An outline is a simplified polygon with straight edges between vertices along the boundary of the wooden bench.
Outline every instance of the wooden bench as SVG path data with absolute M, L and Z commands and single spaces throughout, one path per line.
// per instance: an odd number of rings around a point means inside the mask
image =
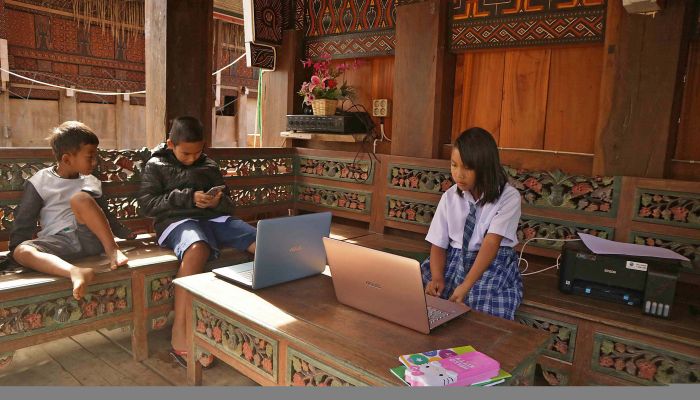
M 219 162 L 239 207 L 237 214 L 247 220 L 295 212 L 333 211 L 334 218 L 353 222 L 360 227 L 348 229 L 344 238 L 377 248 L 421 252 L 428 251 L 424 238 L 441 194 L 450 186 L 449 161 L 381 155 L 374 159 L 356 153 L 299 148 L 237 149 L 212 149 L 207 152 Z M 679 295 L 696 291 L 700 281 L 700 184 L 692 182 L 626 177 L 593 177 L 553 171 L 528 171 L 515 164 L 507 172 L 523 198 L 523 213 L 518 233 L 521 241 L 531 237 L 568 238 L 581 231 L 616 240 L 670 248 L 690 258 L 681 274 Z M 66 322 L 66 301 L 69 297 L 69 281 L 30 274 L 0 277 L 0 359 L 7 360 L 15 349 L 37 342 L 111 325 L 130 324 L 134 332 L 133 354 L 139 360 L 147 356 L 147 330 L 164 325 L 171 307 L 170 281 L 178 266 L 173 256 L 146 239 L 138 243 L 138 249 L 128 253 L 134 261 L 130 269 L 100 273 L 91 290 L 98 304 L 86 306 L 89 315 L 71 311 Z M 585 384 L 589 382 L 658 384 L 667 379 L 663 374 L 648 379 L 611 367 L 607 351 L 610 344 L 640 349 L 670 363 L 679 363 L 696 372 L 700 361 L 697 314 L 684 313 L 680 320 L 665 321 L 639 315 L 630 321 L 623 317 L 628 308 L 606 314 L 607 302 L 598 303 L 595 312 L 578 301 L 551 295 L 558 292 L 551 280 L 536 284 L 545 275 L 526 282 L 526 295 L 518 321 L 537 329 L 549 331 L 552 335 L 551 352 L 542 356 L 538 367 L 551 383 Z M 151 223 L 138 218 L 133 194 L 138 186 L 140 166 L 147 154 L 142 151 L 103 152 L 100 173 L 112 210 L 128 225 L 146 230 Z M 6 239 L 24 179 L 52 162 L 49 149 L 4 149 L 0 154 L 0 240 Z M 535 240 L 525 250 L 533 256 L 549 257 L 540 265 L 550 265 L 559 253 L 561 244 Z M 685 302 L 688 310 L 700 310 L 698 303 Z M 676 379 L 693 381 L 693 374 Z M 614 328 L 618 317 L 621 328 Z M 680 334 L 670 334 L 678 327 Z M 366 229 L 372 234 L 359 234 Z
M 110 271 L 105 257 L 93 257 L 80 260 L 77 265 L 96 268 L 98 272 L 84 299 L 79 301 L 73 299 L 69 280 L 27 271 L 20 273 L 7 273 L 0 277 L 0 367 L 8 365 L 16 349 L 58 338 L 107 327 L 130 325 L 132 330 L 132 353 L 135 360 L 144 360 L 148 355 L 147 335 L 150 330 L 159 329 L 166 325 L 171 317 L 173 291 L 171 283 L 179 264 L 172 252 L 157 245 L 153 239 L 151 221 L 138 216 L 135 195 L 139 185 L 141 167 L 149 156 L 148 150 L 134 151 L 101 151 L 97 174 L 101 178 L 109 209 L 125 224 L 138 231 L 151 233 L 151 235 L 140 235 L 139 239 L 120 243 L 123 248 L 134 248 L 127 253 L 130 259 L 129 267 Z M 256 220 L 261 217 L 287 215 L 292 207 L 293 191 L 293 154 L 291 149 L 277 149 L 250 151 L 239 149 L 211 149 L 208 154 L 219 162 L 227 184 L 232 187 L 232 196 L 238 206 L 237 215 L 247 220 Z M 37 149 L 4 149 L 0 154 L 0 240 L 5 251 L 13 219 L 13 213 L 19 201 L 24 181 L 40 169 L 53 164 L 51 149 Z M 221 258 L 207 267 L 239 262 L 249 259 L 249 255 L 225 250 Z

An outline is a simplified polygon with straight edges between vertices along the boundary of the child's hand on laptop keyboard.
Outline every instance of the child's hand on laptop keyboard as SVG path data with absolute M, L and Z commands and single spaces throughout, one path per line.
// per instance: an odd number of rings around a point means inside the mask
M 463 284 L 460 284 L 460 285 L 456 287 L 449 299 L 451 301 L 458 303 L 463 303 L 467 297 L 470 289 L 471 288 Z
M 440 296 L 445 286 L 444 278 L 440 277 L 435 277 L 426 285 L 425 292 L 426 294 L 438 297 Z

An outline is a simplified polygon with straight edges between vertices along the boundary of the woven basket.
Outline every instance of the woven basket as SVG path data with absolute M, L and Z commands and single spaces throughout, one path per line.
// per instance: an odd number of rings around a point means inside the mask
M 336 111 L 337 103 L 338 105 L 338 100 L 334 99 L 316 99 L 312 101 L 312 107 L 314 115 L 327 116 L 334 115 Z

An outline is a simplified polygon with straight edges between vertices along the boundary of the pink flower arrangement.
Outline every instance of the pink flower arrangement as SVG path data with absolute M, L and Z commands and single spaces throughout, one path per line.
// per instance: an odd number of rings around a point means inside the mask
M 344 81 L 340 85 L 338 78 L 344 75 L 345 71 L 355 68 L 361 64 L 357 59 L 351 63 L 342 63 L 335 67 L 330 65 L 331 56 L 327 53 L 321 56 L 320 60 L 315 62 L 310 59 L 303 60 L 302 62 L 305 68 L 313 67 L 313 73 L 309 82 L 303 82 L 298 94 L 304 98 L 304 103 L 310 105 L 313 100 L 318 99 L 338 99 L 351 97 L 354 93 L 353 88 Z

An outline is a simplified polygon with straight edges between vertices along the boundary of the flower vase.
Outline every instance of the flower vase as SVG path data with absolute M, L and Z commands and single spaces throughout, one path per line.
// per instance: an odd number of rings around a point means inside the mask
M 335 114 L 336 109 L 338 101 L 337 99 L 316 99 L 312 101 L 313 114 L 319 116 L 330 116 Z

